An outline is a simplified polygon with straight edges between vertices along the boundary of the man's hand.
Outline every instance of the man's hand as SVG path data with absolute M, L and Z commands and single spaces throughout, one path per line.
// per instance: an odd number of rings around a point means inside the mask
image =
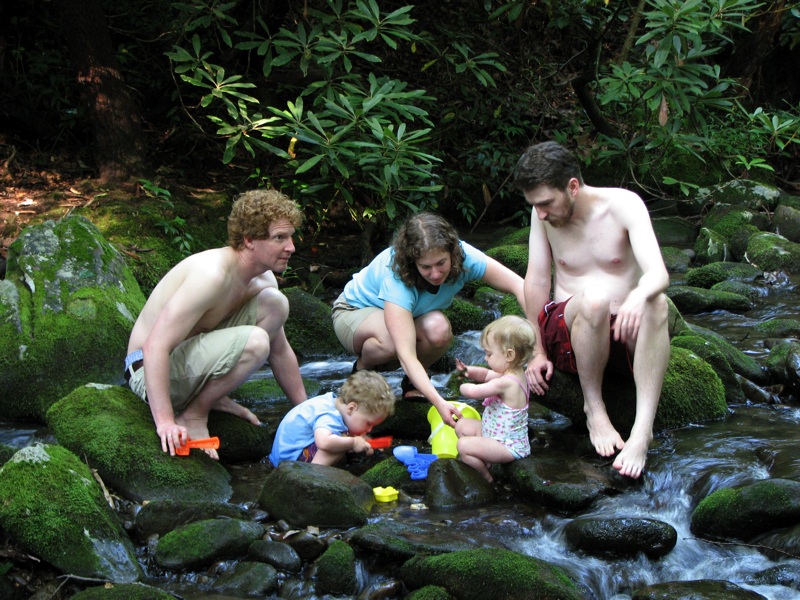
M 615 341 L 619 341 L 625 343 L 636 340 L 638 333 L 646 308 L 647 299 L 645 295 L 640 292 L 635 287 L 628 295 L 620 307 L 613 328 L 613 336 Z
M 189 441 L 189 437 L 188 430 L 184 427 L 173 422 L 161 424 L 157 428 L 157 432 L 161 440 L 162 451 L 169 452 L 171 456 L 175 456 L 175 448 L 182 446 Z
M 526 376 L 530 390 L 538 395 L 544 395 L 549 388 L 548 382 L 552 375 L 554 369 L 553 364 L 548 358 L 546 354 L 536 354 L 529 362 L 526 371 Z

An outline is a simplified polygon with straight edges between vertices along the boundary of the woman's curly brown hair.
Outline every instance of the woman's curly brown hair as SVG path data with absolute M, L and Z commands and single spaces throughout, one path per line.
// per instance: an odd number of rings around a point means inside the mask
M 408 287 L 424 289 L 427 283 L 419 272 L 416 262 L 428 253 L 443 251 L 449 253 L 451 258 L 451 268 L 446 282 L 452 282 L 465 272 L 464 263 L 465 257 L 457 232 L 453 226 L 440 216 L 429 212 L 421 212 L 409 218 L 397 231 L 392 244 L 394 252 L 392 263 L 392 269 Z
M 277 221 L 286 218 L 295 228 L 299 228 L 303 220 L 303 215 L 296 203 L 283 193 L 273 189 L 259 189 L 245 192 L 236 197 L 228 219 L 228 245 L 236 250 L 242 250 L 245 238 L 256 240 L 269 239 L 269 227 Z

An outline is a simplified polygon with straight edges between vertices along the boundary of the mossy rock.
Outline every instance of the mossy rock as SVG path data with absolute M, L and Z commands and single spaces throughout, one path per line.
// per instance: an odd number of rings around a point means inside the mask
M 265 378 L 253 378 L 241 385 L 228 395 L 241 404 L 250 408 L 257 403 L 269 402 L 286 399 L 286 394 L 274 378 Z M 322 387 L 318 380 L 303 378 L 303 384 L 309 398 L 320 394 Z
M 800 207 L 795 199 L 793 205 L 783 202 L 777 207 L 773 216 L 773 227 L 775 232 L 796 243 L 800 243 Z
M 691 244 L 695 241 L 697 235 L 696 226 L 689 220 L 678 217 L 660 217 L 651 219 L 652 225 L 658 241 L 662 247 L 675 246 L 683 246 Z
M 527 270 L 528 260 L 528 247 L 527 243 L 523 244 L 497 246 L 490 249 L 486 252 L 487 256 L 491 257 L 510 269 L 522 277 L 524 277 Z
M 122 380 L 122 363 L 131 328 L 145 300 L 121 253 L 101 236 L 98 230 L 85 218 L 73 216 L 25 229 L 9 248 L 6 278 L 0 282 L 0 390 L 0 412 L 6 418 L 29 419 L 41 422 L 50 405 L 80 385 L 90 382 L 116 383 Z
M 237 519 L 208 519 L 181 526 L 159 538 L 155 549 L 154 558 L 155 564 L 164 569 L 179 571 L 204 569 L 221 560 L 242 558 L 246 556 L 249 546 L 264 535 L 266 529 L 260 523 Z
M 760 230 L 764 231 L 768 229 L 770 225 L 770 221 L 769 217 L 766 213 L 755 211 L 737 206 L 720 204 L 714 206 L 703 219 L 703 226 L 712 229 L 720 234 L 729 240 L 742 226 L 753 226 Z
M 730 539 L 748 541 L 759 535 L 775 529 L 794 526 L 800 523 L 800 483 L 792 480 L 774 479 L 767 479 L 744 485 L 720 489 L 712 493 L 701 501 L 694 510 L 691 517 L 691 530 L 694 534 L 704 537 Z
M 723 336 L 709 329 L 701 327 L 697 325 L 690 325 L 689 328 L 693 333 L 700 336 L 711 343 L 724 355 L 726 360 L 731 366 L 735 373 L 739 374 L 746 379 L 757 384 L 767 384 L 767 372 L 764 366 L 763 366 L 751 356 L 746 354 L 737 348 Z
M 757 323 L 754 328 L 760 336 L 768 338 L 785 338 L 789 337 L 800 338 L 800 320 L 795 319 L 777 318 L 773 318 Z
M 60 444 L 86 459 L 98 471 L 105 482 L 122 496 L 135 501 L 170 499 L 225 501 L 231 496 L 230 475 L 220 464 L 201 452 L 193 451 L 188 457 L 173 457 L 162 451 L 149 407 L 127 388 L 116 386 L 102 386 L 90 384 L 79 388 L 53 405 L 47 415 L 47 421 Z
M 702 189 L 698 191 L 698 195 L 702 195 L 707 203 L 718 204 L 724 204 L 747 208 L 753 211 L 760 211 L 773 212 L 786 194 L 776 187 L 752 180 L 732 180 L 712 187 Z
M 704 264 L 729 260 L 730 256 L 727 238 L 713 230 L 703 227 L 700 231 L 694 245 L 695 261 L 700 264 Z
M 492 321 L 494 320 L 494 316 L 492 312 L 474 304 L 471 302 L 462 298 L 455 297 L 450 307 L 446 308 L 443 312 L 450 322 L 452 330 L 454 335 L 458 335 L 467 331 L 476 330 L 481 330 Z
M 144 576 L 137 562 L 133 545 L 106 502 L 102 490 L 89 469 L 77 456 L 62 446 L 36 444 L 18 451 L 0 470 L 0 528 L 26 550 L 66 574 L 121 583 L 132 583 Z
M 501 316 L 513 315 L 526 318 L 526 315 L 515 296 L 508 294 L 503 296 L 498 306 Z
M 527 246 L 529 241 L 530 233 L 530 226 L 519 228 L 509 228 L 508 231 L 504 230 L 498 231 L 495 236 L 496 242 L 493 246 L 501 246 L 522 245 Z
M 161 536 L 178 527 L 194 522 L 216 518 L 239 519 L 246 519 L 248 515 L 246 510 L 230 503 L 216 502 L 175 500 L 156 500 L 145 504 L 141 507 L 136 516 L 135 527 L 137 536 L 144 540 L 155 534 Z
M 334 540 L 317 562 L 317 590 L 323 593 L 351 595 L 355 593 L 358 585 L 355 555 L 353 550 L 346 542 L 339 540 Z
M 579 600 L 584 597 L 578 585 L 560 568 L 548 562 L 505 549 L 490 548 L 458 551 L 436 556 L 418 556 L 406 562 L 401 569 L 400 577 L 408 588 L 415 589 L 430 585 L 441 586 L 461 600 L 484 600 L 488 598 L 512 598 L 516 600 Z
M 16 453 L 17 449 L 11 447 L 4 444 L 0 444 L 0 467 L 4 464 Z
M 409 471 L 405 465 L 394 457 L 390 457 L 380 461 L 360 476 L 361 480 L 368 484 L 371 488 L 380 487 L 408 487 L 412 482 Z
M 750 237 L 747 247 L 747 255 L 751 263 L 764 271 L 771 272 L 781 271 L 789 273 L 794 273 L 800 270 L 800 244 L 792 242 L 782 236 L 772 233 L 763 232 Z
M 709 289 L 714 285 L 723 281 L 754 282 L 763 276 L 763 270 L 746 263 L 734 262 L 716 262 L 695 268 L 689 270 L 686 275 L 686 284 L 690 286 L 705 288 Z
M 681 312 L 685 314 L 698 314 L 720 310 L 725 310 L 730 312 L 742 314 L 747 312 L 754 308 L 753 302 L 746 297 L 738 294 L 722 291 L 713 291 L 705 288 L 682 285 L 672 285 L 667 290 L 667 295 Z
M 88 588 L 72 596 L 70 600 L 176 600 L 174 595 L 144 584 L 107 584 L 105 585 Z
M 671 340 L 672 346 L 687 349 L 696 354 L 713 367 L 725 387 L 725 396 L 728 404 L 737 404 L 745 402 L 746 398 L 734 371 L 720 350 L 708 341 L 697 335 L 680 335 Z
M 281 290 L 289 300 L 290 308 L 289 318 L 284 326 L 286 336 L 295 353 L 300 357 L 329 356 L 346 354 L 334 332 L 331 317 L 331 308 L 324 302 L 298 287 L 292 287 Z
M 668 272 L 671 273 L 683 273 L 688 271 L 692 260 L 688 253 L 678 248 L 670 246 L 661 248 L 661 254 Z
M 774 344 L 771 348 L 766 361 L 766 365 L 772 381 L 785 385 L 791 393 L 795 394 L 800 393 L 800 368 L 797 367 L 800 362 L 800 342 L 793 339 L 787 339 Z
M 730 293 L 745 297 L 751 301 L 754 305 L 764 297 L 769 292 L 762 287 L 752 284 L 739 281 L 722 281 L 711 286 L 710 290 L 714 292 L 719 292 Z

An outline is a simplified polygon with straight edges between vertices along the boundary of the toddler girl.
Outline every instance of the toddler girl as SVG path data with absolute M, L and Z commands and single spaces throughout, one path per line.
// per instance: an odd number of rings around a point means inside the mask
M 530 455 L 530 445 L 528 433 L 528 387 L 524 370 L 532 354 L 536 340 L 536 330 L 530 322 L 518 316 L 505 316 L 491 323 L 483 330 L 480 340 L 489 368 L 464 365 L 460 360 L 456 361 L 458 370 L 468 378 L 481 383 L 465 383 L 460 386 L 460 393 L 465 397 L 475 399 L 485 398 L 483 420 L 464 418 L 458 420 L 455 431 L 459 438 L 457 448 L 459 457 L 462 461 L 478 471 L 489 482 L 493 481 L 488 467 L 492 464 L 508 463 Z

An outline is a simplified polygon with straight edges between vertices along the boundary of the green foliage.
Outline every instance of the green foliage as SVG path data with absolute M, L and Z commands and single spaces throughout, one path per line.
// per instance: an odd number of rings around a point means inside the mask
M 187 230 L 188 226 L 186 220 L 177 215 L 168 220 L 161 217 L 161 211 L 158 213 L 149 208 L 142 210 L 156 220 L 156 225 L 162 229 L 166 235 L 170 237 L 172 244 L 176 246 L 181 255 L 186 256 L 192 254 L 192 245 L 195 240 L 193 236 Z M 162 201 L 164 207 L 169 210 L 173 210 L 175 208 L 170 191 L 146 179 L 139 179 L 139 182 L 146 195 L 155 199 Z

